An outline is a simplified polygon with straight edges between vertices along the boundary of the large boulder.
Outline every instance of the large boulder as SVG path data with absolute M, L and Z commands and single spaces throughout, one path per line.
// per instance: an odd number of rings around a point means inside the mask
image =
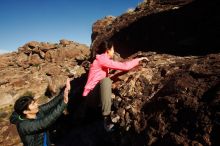
M 127 57 L 138 51 L 154 51 L 160 53 L 166 53 L 183 56 L 186 55 L 204 55 L 208 53 L 212 53 L 219 52 L 220 48 L 219 37 L 219 28 L 220 24 L 219 22 L 220 16 L 215 14 L 220 13 L 219 5 L 220 5 L 218 1 L 194 0 L 147 0 L 136 7 L 133 11 L 129 11 L 116 18 L 110 23 L 104 26 L 104 24 L 100 26 L 100 19 L 92 26 L 97 30 L 93 32 L 93 41 L 91 46 L 93 51 L 92 52 L 93 58 L 101 43 L 106 40 L 113 40 L 116 51 L 120 53 L 122 57 Z M 97 31 L 98 27 L 101 32 Z

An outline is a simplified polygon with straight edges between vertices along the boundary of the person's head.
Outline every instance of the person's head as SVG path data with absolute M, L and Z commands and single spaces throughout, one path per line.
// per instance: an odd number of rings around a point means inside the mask
M 14 108 L 15 112 L 19 114 L 19 115 L 23 117 L 28 117 L 26 118 L 30 117 L 31 114 L 32 116 L 37 114 L 39 110 L 38 106 L 39 106 L 37 102 L 36 101 L 32 96 L 23 96 L 19 98 L 15 103 Z
M 107 55 L 111 58 L 113 58 L 114 52 L 114 46 L 112 42 L 111 41 L 107 42 L 108 41 L 104 41 L 100 44 L 99 49 L 97 52 L 98 54 L 107 53 Z

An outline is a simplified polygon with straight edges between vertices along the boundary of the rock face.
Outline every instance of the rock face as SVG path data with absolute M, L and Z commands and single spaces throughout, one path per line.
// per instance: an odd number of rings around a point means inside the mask
M 11 113 L 11 107 L 6 107 L 8 108 L 4 108 L 4 110 L 0 109 L 0 145 L 5 146 L 20 146 L 24 145 L 22 144 L 18 135 L 18 133 L 16 129 L 16 126 L 9 123 L 9 117 Z
M 123 75 L 119 76 L 114 84 L 116 84 L 114 91 L 115 96 L 114 100 L 113 109 L 117 109 L 112 114 L 112 120 L 119 124 L 125 131 L 129 131 L 131 137 L 137 137 L 130 141 L 134 145 L 194 145 L 198 144 L 203 145 L 218 145 L 219 141 L 216 135 L 218 135 L 220 131 L 219 126 L 220 87 L 220 58 L 220 54 L 212 54 L 202 57 L 177 57 L 170 55 L 162 55 L 156 54 L 152 56 L 147 53 L 141 55 L 146 56 L 150 59 L 150 63 L 143 63 L 142 66 L 135 69 Z
M 112 39 L 115 44 L 116 51 L 121 54 L 122 57 L 127 57 L 139 50 L 146 51 L 153 51 L 161 53 L 166 53 L 183 56 L 186 55 L 204 55 L 208 53 L 212 53 L 219 52 L 220 45 L 219 41 L 219 28 L 220 24 L 219 22 L 220 16 L 216 14 L 220 13 L 219 6 L 219 1 L 193 0 L 148 0 L 138 5 L 133 11 L 125 13 L 111 21 L 110 25 L 100 26 L 100 33 L 94 32 L 93 43 L 92 41 L 93 56 L 95 55 L 102 41 Z M 100 23 L 95 23 L 93 27 L 97 29 Z
M 6 99 L 8 100 L 1 101 L 0 107 L 4 106 L 3 105 L 7 106 L 12 103 L 11 100 L 16 99 L 21 95 L 28 91 L 34 93 L 37 98 L 44 96 L 47 89 L 50 92 L 55 94 L 59 93 L 59 88 L 63 87 L 65 82 L 65 78 L 69 76 L 73 77 L 77 77 L 85 72 L 84 68 L 80 65 L 82 61 L 88 59 L 90 55 L 90 51 L 88 47 L 84 45 L 79 44 L 72 41 L 65 40 L 61 40 L 59 44 L 44 43 L 32 41 L 19 48 L 18 52 L 15 52 L 11 54 L 0 55 L 1 64 L 0 69 L 1 67 L 0 75 L 1 73 L 0 92 L 2 96 L 0 100 Z M 7 101 L 10 100 L 10 102 Z

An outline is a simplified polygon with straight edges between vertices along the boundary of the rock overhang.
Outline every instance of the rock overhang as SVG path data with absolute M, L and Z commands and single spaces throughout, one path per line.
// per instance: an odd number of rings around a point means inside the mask
M 107 17 L 103 19 L 104 23 L 98 26 L 96 22 L 92 27 L 97 29 L 93 29 L 92 42 L 91 49 L 92 47 L 92 57 L 94 57 L 101 43 L 106 40 L 113 40 L 115 46 L 115 50 L 123 57 L 127 57 L 138 51 L 154 51 L 160 53 L 164 53 L 182 56 L 193 55 L 202 55 L 219 52 L 220 44 L 218 41 L 220 32 L 218 29 L 220 25 L 219 20 L 220 16 L 217 16 L 220 10 L 218 8 L 219 2 L 215 1 L 195 0 L 168 0 L 164 1 L 160 0 L 151 0 L 138 5 L 135 10 L 127 12 L 118 17 Z

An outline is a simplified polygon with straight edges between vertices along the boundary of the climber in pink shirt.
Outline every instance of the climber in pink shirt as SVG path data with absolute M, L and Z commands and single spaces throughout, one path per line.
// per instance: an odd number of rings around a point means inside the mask
M 100 46 L 99 51 L 99 55 L 96 55 L 96 58 L 91 65 L 90 68 L 86 85 L 85 85 L 83 93 L 83 96 L 87 96 L 93 100 L 97 97 L 101 99 L 102 113 L 104 117 L 104 124 L 105 128 L 107 131 L 111 130 L 114 125 L 111 122 L 109 117 L 111 110 L 111 106 L 112 82 L 110 78 L 108 76 L 109 69 L 127 71 L 138 65 L 140 61 L 144 59 L 149 60 L 145 57 L 138 58 L 130 61 L 124 62 L 120 62 L 114 61 L 112 60 L 114 53 L 114 47 L 112 43 L 104 41 Z M 98 96 L 97 93 L 101 93 Z

